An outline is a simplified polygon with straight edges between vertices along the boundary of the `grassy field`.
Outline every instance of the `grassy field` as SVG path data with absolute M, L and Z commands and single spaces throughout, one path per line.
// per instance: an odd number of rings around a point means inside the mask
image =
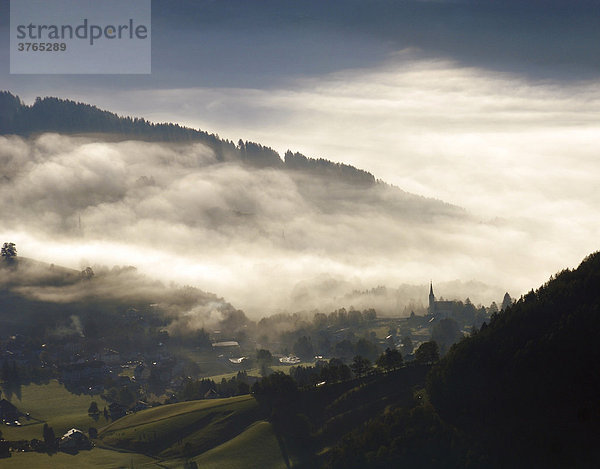
M 187 347 L 175 347 L 175 346 L 170 349 L 175 355 L 179 355 L 189 359 L 198 365 L 201 371 L 202 375 L 215 375 L 232 372 L 237 368 L 225 360 L 216 360 L 216 354 L 212 351 L 195 350 Z
M 92 400 L 96 401 L 101 410 L 107 403 L 98 396 L 76 395 L 71 393 L 54 379 L 47 384 L 41 385 L 32 384 L 22 387 L 20 395 L 2 396 L 12 402 L 23 413 L 29 412 L 31 417 L 29 421 L 24 417 L 20 417 L 21 427 L 17 427 L 2 425 L 2 431 L 4 438 L 12 440 L 29 439 L 35 438 L 42 439 L 42 429 L 45 422 L 52 426 L 57 436 L 74 427 L 78 428 L 86 432 L 90 426 L 100 428 L 108 423 L 101 415 L 97 421 L 88 416 L 87 411 Z
M 35 469 L 39 468 L 50 469 L 83 468 L 104 468 L 108 469 L 127 468 L 132 468 L 157 469 L 163 466 L 156 461 L 149 457 L 138 454 L 120 452 L 99 448 L 95 448 L 89 451 L 82 451 L 75 455 L 60 452 L 52 455 L 51 456 L 43 453 L 13 453 L 11 457 L 0 460 L 0 466 L 3 469 Z
M 249 468 L 274 469 L 283 469 L 287 467 L 281 453 L 280 447 L 274 434 L 270 423 L 262 420 L 253 424 L 238 436 L 215 448 L 206 452 L 198 457 L 194 458 L 200 469 L 244 469 Z
M 217 375 L 209 376 L 204 377 L 212 380 L 216 383 L 220 383 L 223 378 L 229 380 L 237 376 L 238 371 L 227 373 Z M 269 367 L 275 372 L 279 371 L 288 374 L 291 367 L 291 365 L 273 365 Z M 253 368 L 246 370 L 248 376 L 260 378 L 261 376 L 259 368 Z M 299 365 L 306 366 L 313 366 L 315 362 L 304 363 L 304 362 Z
M 0 460 L 0 468 L 85 468 L 89 467 L 110 468 L 175 468 L 183 466 L 184 456 L 196 458 L 200 468 L 236 468 L 259 467 L 267 469 L 286 467 L 276 438 L 269 423 L 261 420 L 256 400 L 248 395 L 234 398 L 185 402 L 157 407 L 129 415 L 111 423 L 102 417 L 96 422 L 86 414 L 92 397 L 78 396 L 70 393 L 55 380 L 48 384 L 23 386 L 19 398 L 13 394 L 10 400 L 23 412 L 30 412 L 31 420 L 27 421 L 22 417 L 23 427 L 1 426 L 4 437 L 12 440 L 42 438 L 42 426 L 45 421 L 53 427 L 58 435 L 75 426 L 85 431 L 91 426 L 101 429 L 96 448 L 73 455 L 60 452 L 51 456 L 43 453 L 13 453 L 11 458 Z M 101 409 L 105 402 L 95 396 Z
M 206 469 L 286 469 L 286 465 L 281 453 L 277 440 L 269 423 L 264 421 L 259 421 L 252 424 L 239 435 L 224 443 L 194 458 L 199 468 Z M 174 469 L 182 468 L 184 463 L 183 459 L 166 460 L 162 459 L 154 459 L 137 453 L 122 452 L 101 448 L 95 448 L 90 451 L 82 451 L 75 455 L 71 455 L 64 453 L 58 453 L 51 456 L 38 453 L 15 453 L 9 458 L 0 460 L 0 468 L 5 469 L 31 469 L 35 468 L 56 469 L 79 468 L 77 469 L 95 468 L 116 469 L 120 468 L 153 469 L 165 468 Z
M 257 403 L 250 395 L 225 399 L 207 400 L 185 402 L 152 408 L 120 419 L 101 430 L 100 437 L 102 444 L 114 447 L 151 454 L 165 458 L 175 458 L 184 455 L 196 455 L 220 445 L 240 434 L 243 430 L 260 418 Z

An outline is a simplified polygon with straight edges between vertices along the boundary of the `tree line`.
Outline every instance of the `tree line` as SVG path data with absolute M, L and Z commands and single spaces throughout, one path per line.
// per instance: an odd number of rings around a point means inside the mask
M 313 174 L 330 177 L 353 184 L 368 186 L 376 182 L 372 174 L 349 165 L 336 163 L 323 159 L 313 159 L 298 153 L 286 152 L 283 160 L 277 152 L 271 148 L 255 142 L 239 140 L 237 146 L 233 141 L 221 139 L 219 135 L 170 123 L 152 123 L 143 118 L 120 116 L 116 114 L 85 103 L 53 97 L 38 97 L 31 106 L 25 105 L 20 98 L 7 91 L 0 91 L 0 133 L 5 134 L 29 135 L 40 132 L 79 133 L 103 133 L 116 134 L 148 141 L 173 142 L 201 142 L 213 150 L 218 161 L 237 160 L 258 167 L 273 167 L 296 171 L 307 171 Z

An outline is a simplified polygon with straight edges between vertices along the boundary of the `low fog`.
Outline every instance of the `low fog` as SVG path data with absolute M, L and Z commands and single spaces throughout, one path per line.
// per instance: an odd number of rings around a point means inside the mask
M 142 116 L 154 122 L 175 122 L 233 139 L 253 140 L 283 153 L 286 149 L 354 165 L 403 190 L 453 204 L 449 206 L 380 185 L 367 191 L 278 170 L 254 170 L 231 163 L 218 165 L 210 151 L 201 145 L 165 145 L 134 142 L 102 142 L 52 135 L 37 136 L 29 141 L 11 137 L 0 140 L 1 194 L 5 208 L 0 215 L 0 239 L 15 242 L 22 255 L 78 269 L 88 265 L 133 265 L 149 277 L 214 292 L 255 318 L 272 312 L 378 306 L 382 313 L 402 314 L 408 305 L 426 303 L 428 281 L 433 280 L 437 295 L 488 304 L 508 290 L 513 298 L 541 284 L 560 269 L 576 266 L 586 255 L 598 249 L 600 191 L 596 189 L 600 163 L 600 91 L 597 80 L 597 10 L 588 3 L 553 1 L 541 8 L 537 2 L 420 2 L 345 2 L 324 9 L 321 2 L 259 7 L 242 2 L 234 9 L 221 2 L 197 2 L 159 8 L 153 41 L 153 74 L 149 76 L 11 76 L 5 59 L 4 85 L 30 103 L 38 96 L 56 96 L 90 103 L 120 114 Z M 173 51 L 173 36 L 183 45 Z
M 131 141 L 113 141 L 45 134 L 27 139 L 12 136 L 0 138 L 0 161 L 4 171 L 0 192 L 5 208 L 1 213 L 0 239 L 15 242 L 20 255 L 77 269 L 90 265 L 134 266 L 150 278 L 192 286 L 214 293 L 255 318 L 281 311 L 326 311 L 341 307 L 378 307 L 381 314 L 406 314 L 406 306 L 426 303 L 428 280 L 433 279 L 439 295 L 487 303 L 500 300 L 505 289 L 516 295 L 535 266 L 536 256 L 528 247 L 533 236 L 508 221 L 487 222 L 456 206 L 409 194 L 382 182 L 367 188 L 297 172 L 275 169 L 256 169 L 233 162 L 217 162 L 210 149 L 200 144 L 166 144 Z M 467 288 L 461 283 L 445 288 L 444 282 L 455 280 L 480 282 Z M 368 292 L 379 286 L 387 287 L 385 294 Z M 50 299 L 53 292 L 44 290 L 45 299 Z M 412 288 L 398 288 L 403 284 L 419 286 Z
M 412 49 L 396 53 L 379 67 L 350 69 L 315 78 L 299 78 L 275 89 L 264 90 L 243 88 L 183 88 L 98 95 L 89 90 L 80 96 L 100 105 L 121 112 L 136 112 L 157 121 L 171 120 L 214 131 L 235 140 L 239 134 L 284 152 L 288 147 L 308 155 L 353 164 L 409 192 L 443 200 L 464 208 L 483 223 L 473 226 L 460 223 L 458 228 L 441 224 L 435 232 L 442 240 L 443 248 L 436 244 L 435 259 L 420 251 L 432 245 L 417 234 L 418 243 L 396 243 L 393 248 L 404 254 L 375 261 L 379 268 L 411 282 L 476 279 L 506 288 L 514 297 L 539 285 L 560 269 L 577 266 L 583 257 L 598 249 L 597 236 L 600 220 L 597 209 L 600 197 L 596 182 L 600 167 L 597 155 L 600 145 L 600 90 L 596 81 L 574 80 L 564 82 L 553 75 L 537 79 L 465 66 L 450 59 L 425 57 L 422 51 Z M 418 231 L 402 226 L 403 233 Z
M 245 317 L 231 305 L 214 294 L 186 285 L 179 285 L 164 282 L 141 273 L 133 266 L 114 266 L 110 268 L 103 265 L 88 266 L 80 271 L 19 256 L 17 261 L 2 262 L 0 266 L 0 287 L 7 311 L 22 317 L 33 314 L 33 321 L 53 324 L 50 333 L 55 336 L 83 335 L 82 318 L 88 322 L 96 312 L 142 315 L 148 314 L 161 320 L 170 335 L 185 337 L 203 328 L 212 329 L 223 328 L 230 332 L 235 330 L 230 323 Z M 36 312 L 44 314 L 36 316 Z

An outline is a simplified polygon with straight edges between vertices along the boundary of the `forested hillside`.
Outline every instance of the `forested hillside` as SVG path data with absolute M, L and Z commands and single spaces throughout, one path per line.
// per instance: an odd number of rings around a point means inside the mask
M 490 324 L 453 346 L 445 357 L 431 369 L 427 379 L 427 394 L 412 408 L 399 403 L 384 414 L 374 417 L 361 428 L 350 433 L 330 452 L 327 467 L 335 468 L 390 467 L 467 468 L 562 468 L 567 467 L 590 468 L 599 466 L 598 436 L 600 432 L 600 376 L 596 368 L 600 355 L 596 337 L 600 328 L 600 252 L 587 257 L 576 270 L 564 270 L 536 291 L 531 291 L 512 306 L 492 316 Z
M 470 434 L 475 435 L 506 464 L 519 461 L 528 467 L 597 467 L 600 457 L 597 438 L 600 433 L 600 377 L 597 366 L 600 356 L 598 333 L 600 329 L 600 253 L 587 257 L 575 271 L 564 270 L 536 291 L 531 291 L 503 313 L 493 316 L 491 322 L 474 336 L 456 345 L 430 375 L 428 388 L 431 400 L 443 418 Z
M 26 136 L 42 132 L 55 132 L 67 134 L 94 133 L 116 134 L 128 138 L 149 141 L 182 143 L 187 142 L 201 142 L 213 150 L 218 161 L 236 160 L 258 167 L 271 167 L 319 173 L 355 184 L 372 185 L 376 182 L 372 174 L 349 165 L 336 163 L 323 159 L 312 159 L 298 153 L 287 152 L 284 162 L 275 150 L 257 143 L 239 140 L 237 144 L 229 140 L 223 140 L 217 135 L 171 123 L 153 123 L 141 118 L 123 117 L 88 104 L 53 97 L 37 98 L 32 106 L 26 105 L 16 96 L 6 91 L 0 91 L 0 134 L 13 134 Z

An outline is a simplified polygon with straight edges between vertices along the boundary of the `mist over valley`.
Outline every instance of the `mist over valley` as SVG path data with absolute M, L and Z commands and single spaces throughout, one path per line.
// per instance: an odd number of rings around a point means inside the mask
M 133 266 L 156 280 L 194 286 L 220 295 L 256 319 L 278 311 L 326 311 L 341 307 L 377 307 L 382 315 L 404 315 L 409 304 L 422 306 L 426 301 L 427 283 L 433 277 L 442 288 L 445 281 L 478 279 L 481 283 L 470 290 L 456 281 L 446 294 L 488 304 L 502 298 L 507 273 L 489 271 L 489 245 L 497 245 L 497 263 L 514 247 L 499 241 L 515 233 L 509 223 L 487 222 L 454 205 L 408 193 L 358 169 L 289 152 L 281 159 L 275 151 L 250 142 L 233 143 L 204 135 L 196 141 L 150 141 L 155 133 L 161 139 L 160 128 L 138 137 L 125 133 L 85 134 L 75 135 L 41 132 L 31 123 L 33 133 L 28 136 L 2 135 L 1 157 L 5 169 L 0 192 L 12 209 L 4 214 L 2 238 L 14 241 L 25 256 L 78 269 L 89 266 Z M 52 106 L 51 99 L 24 110 Z M 383 286 L 379 295 L 359 294 Z M 75 113 L 81 108 L 66 101 L 65 107 Z
M 0 451 L 1 469 L 32 467 L 218 469 L 373 469 L 398 467 L 472 469 L 600 467 L 599 347 L 600 315 L 600 191 L 596 190 L 600 165 L 600 10 L 595 0 L 435 0 L 262 0 L 0 1 Z M 42 44 L 22 31 L 58 23 L 76 36 Z M 129 38 L 110 36 L 127 23 Z M 134 23 L 145 33 L 134 38 Z

